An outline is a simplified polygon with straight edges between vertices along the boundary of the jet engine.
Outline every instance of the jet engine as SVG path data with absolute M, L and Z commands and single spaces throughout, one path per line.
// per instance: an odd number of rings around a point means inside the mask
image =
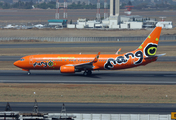
M 75 73 L 75 67 L 73 66 L 61 66 L 60 68 L 60 72 L 63 73 Z

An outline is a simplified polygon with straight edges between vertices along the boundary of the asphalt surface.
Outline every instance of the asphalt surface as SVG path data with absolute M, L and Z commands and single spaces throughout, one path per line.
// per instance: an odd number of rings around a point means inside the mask
M 118 46 L 116 47 L 125 46 L 140 46 L 142 43 L 142 41 L 138 41 L 140 42 L 109 42 L 99 43 L 101 42 L 97 43 L 42 43 L 26 44 L 0 44 L 0 48 L 44 48 L 59 47 L 114 47 Z M 160 41 L 159 44 L 159 46 L 174 46 L 176 45 L 176 41 Z
M 12 70 L 7 71 L 1 70 L 0 73 L 0 83 L 55 83 L 60 84 L 58 83 L 71 84 L 142 84 L 171 85 L 176 84 L 176 72 L 148 72 L 140 71 L 136 72 L 126 71 L 94 71 L 92 77 L 83 76 L 82 73 L 70 74 L 61 74 L 60 71 L 31 71 L 32 74 L 28 77 L 27 72 L 21 71 L 10 71 Z M 157 104 L 155 103 L 151 104 L 145 103 L 147 104 L 128 104 L 124 103 L 124 104 L 91 103 L 66 103 L 66 108 L 68 113 L 86 113 L 117 114 L 169 114 L 172 112 L 176 111 L 176 104 Z M 139 46 L 142 42 L 118 42 L 116 43 L 64 43 L 42 44 L 0 44 L 0 48 L 39 48 L 60 47 L 97 47 L 97 46 L 101 47 L 125 46 Z M 39 111 L 42 112 L 60 113 L 61 109 L 62 103 L 38 103 L 39 107 Z M 34 103 L 10 103 L 13 111 L 28 112 L 32 112 Z M 18 60 L 23 56 L 0 56 L 0 61 L 14 61 Z M 158 61 L 176 61 L 176 56 L 171 57 L 163 56 L 158 59 Z M 172 46 L 176 45 L 176 42 L 160 42 L 158 46 Z M 6 104 L 1 102 L 0 105 L 0 111 L 4 111 Z
M 159 85 L 161 84 L 166 85 L 171 85 L 176 84 L 176 72 L 158 72 L 150 71 L 152 72 L 136 71 L 93 71 L 93 75 L 91 76 L 85 76 L 81 73 L 71 74 L 61 74 L 60 71 L 31 71 L 31 75 L 29 75 L 28 77 L 27 72 L 20 70 L 22 71 L 15 70 L 17 71 L 13 71 L 9 70 L 5 71 L 1 70 L 0 73 L 0 83 L 55 83 L 60 84 L 58 83 L 71 84 L 154 84 Z
M 65 108 L 66 106 L 67 113 L 83 113 L 106 114 L 169 114 L 176 111 L 176 104 L 166 104 L 144 103 L 140 104 L 136 103 L 116 103 L 118 104 L 110 103 L 65 103 Z M 41 103 L 39 102 L 38 104 L 39 112 L 43 112 L 48 113 L 46 112 L 55 113 L 60 113 L 62 106 L 63 103 Z M 32 112 L 33 110 L 34 103 L 15 103 L 11 102 L 10 105 L 13 111 L 18 111 L 23 113 L 28 112 Z M 4 111 L 5 109 L 6 103 L 2 103 L 1 101 L 0 106 L 0 111 Z
M 14 61 L 14 62 L 20 59 L 21 58 L 25 56 L 0 56 L 0 61 Z M 176 56 L 161 56 L 163 57 L 159 57 L 157 61 L 158 61 L 169 62 L 167 61 L 171 62 L 176 61 Z

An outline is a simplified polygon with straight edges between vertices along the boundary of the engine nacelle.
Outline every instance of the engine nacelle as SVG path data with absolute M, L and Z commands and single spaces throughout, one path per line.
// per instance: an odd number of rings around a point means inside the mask
M 75 67 L 73 66 L 61 66 L 60 68 L 60 72 L 63 73 L 75 73 Z

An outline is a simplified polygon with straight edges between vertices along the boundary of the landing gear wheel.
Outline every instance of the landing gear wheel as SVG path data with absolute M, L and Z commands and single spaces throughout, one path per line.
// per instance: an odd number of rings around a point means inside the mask
M 92 75 L 92 71 L 90 70 L 88 70 L 88 76 Z
M 27 74 L 30 75 L 31 75 L 31 72 L 29 70 Z
M 83 75 L 86 76 L 87 76 L 87 72 L 84 72 Z
M 89 76 L 92 75 L 92 71 L 90 70 L 84 70 L 86 71 L 82 74 L 85 76 Z

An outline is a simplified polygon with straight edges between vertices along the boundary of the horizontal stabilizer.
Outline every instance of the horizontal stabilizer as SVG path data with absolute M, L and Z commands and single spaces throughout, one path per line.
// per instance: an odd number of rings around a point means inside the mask
M 154 58 L 159 57 L 166 55 L 166 53 L 162 54 L 151 56 L 143 58 L 145 59 L 145 60 Z

